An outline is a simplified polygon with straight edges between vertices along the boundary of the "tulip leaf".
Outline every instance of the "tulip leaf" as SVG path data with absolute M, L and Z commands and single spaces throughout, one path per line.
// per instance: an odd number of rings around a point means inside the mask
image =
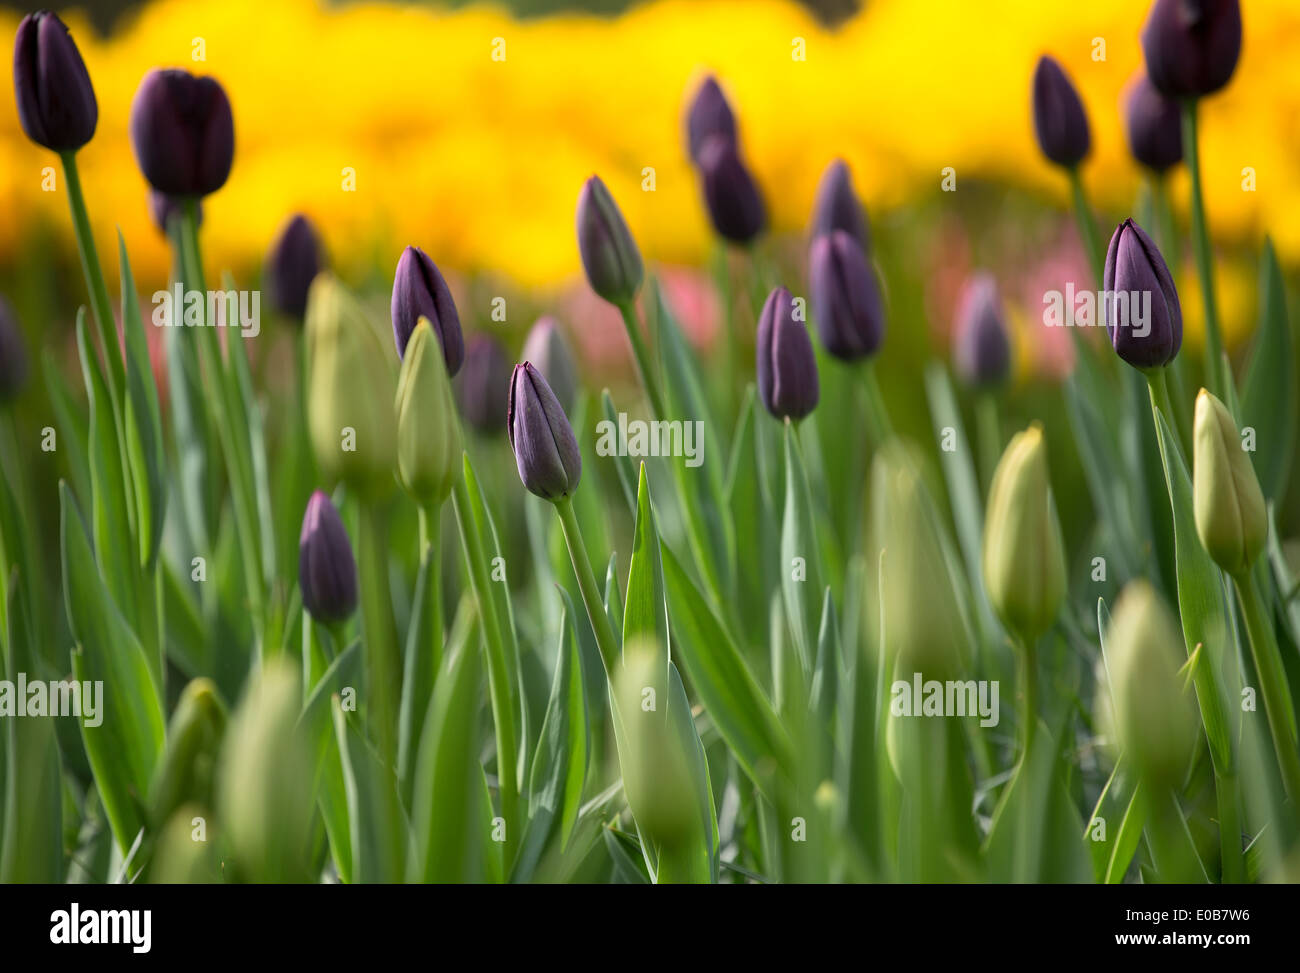
M 643 637 L 663 651 L 662 664 L 666 665 L 670 654 L 667 613 L 659 535 L 656 528 L 644 461 L 640 464 L 637 497 L 637 513 L 626 595 L 624 599 L 622 641 L 625 646 L 639 637 Z
M 353 855 L 352 880 L 361 883 L 393 883 L 402 880 L 407 849 L 407 828 L 395 773 L 379 756 L 355 722 L 344 714 L 340 700 L 335 696 L 331 706 L 332 720 L 341 761 L 350 828 L 350 839 Z
M 1210 664 L 1197 666 L 1195 674 L 1196 696 L 1217 772 L 1228 773 L 1233 769 L 1233 747 L 1225 711 L 1225 699 L 1221 687 L 1221 676 L 1227 638 L 1229 630 L 1218 569 L 1202 545 L 1196 531 L 1191 480 L 1170 429 L 1158 410 L 1153 409 L 1173 514 L 1179 612 L 1188 656 L 1201 644 L 1205 647 Z
M 1283 280 L 1271 240 L 1266 239 L 1261 264 L 1260 291 L 1260 318 L 1250 362 L 1242 388 L 1240 416 L 1242 425 L 1255 429 L 1256 447 L 1252 454 L 1265 498 L 1281 501 L 1285 494 L 1297 426 L 1297 397 L 1294 346 L 1288 321 Z
M 412 812 L 413 854 L 408 857 L 407 880 L 420 882 L 480 882 L 485 876 L 486 864 L 483 860 L 485 833 L 490 830 L 490 808 L 486 806 L 479 760 L 480 734 L 481 654 L 478 650 L 479 622 L 474 612 L 464 612 L 457 622 L 435 685 L 417 757 Z
M 688 542 L 701 576 L 719 605 L 730 605 L 736 550 L 736 542 L 731 512 L 727 507 L 722 473 L 724 460 L 702 387 L 695 357 L 686 342 L 657 281 L 653 281 L 649 288 L 655 311 L 669 415 L 655 418 L 681 424 L 681 449 L 674 448 L 673 470 L 686 527 Z M 696 454 L 694 459 L 685 455 L 687 442 L 692 443 Z
M 776 713 L 729 632 L 668 548 L 663 549 L 663 562 L 675 656 L 682 663 L 701 702 L 741 766 L 754 783 L 770 795 L 775 784 L 773 776 L 778 773 L 789 775 L 793 769 L 793 755 L 788 737 Z
M 557 588 L 563 600 L 560 641 L 550 697 L 542 725 L 529 783 L 529 820 L 512 878 L 515 883 L 528 881 L 548 847 L 557 853 L 564 851 L 571 838 L 578 819 L 591 745 L 591 734 L 580 651 L 572 627 L 573 605 L 566 591 Z
M 137 548 L 141 566 L 152 568 L 162 535 L 166 503 L 165 462 L 159 401 L 137 296 L 124 240 L 119 229 L 118 236 L 122 302 L 122 321 L 125 345 L 126 400 L 124 406 L 124 430 L 127 459 L 130 471 L 136 516 Z
M 615 450 L 611 458 L 614 464 L 622 491 L 628 503 L 630 511 L 634 516 L 637 508 L 635 483 L 637 479 L 632 460 L 623 450 Z M 601 405 L 604 418 L 615 430 L 619 428 L 619 415 L 608 389 L 603 389 L 601 396 Z
M 398 770 L 405 798 L 410 799 L 411 771 L 436 673 L 440 665 L 443 647 L 440 578 L 440 548 L 435 539 L 421 559 L 407 627 L 398 727 Z M 434 523 L 433 531 L 437 531 L 437 513 L 430 513 Z
M 64 862 L 62 825 L 63 805 L 61 766 L 53 718 L 9 718 L 0 720 L 0 830 L 0 884 L 54 883 L 63 882 Z M 12 673 L 0 659 L 0 678 L 15 678 L 18 673 L 41 671 L 19 593 L 25 582 L 19 571 L 15 570 L 7 587 L 8 640 Z
M 815 656 L 816 636 L 814 628 L 820 615 L 823 587 L 823 574 L 812 501 L 795 426 L 788 422 L 785 429 L 786 489 L 779 567 L 787 621 L 800 664 L 805 674 L 811 673 Z
M 96 570 L 96 560 L 80 514 L 67 487 L 61 483 L 61 543 L 64 594 L 69 625 L 78 646 L 73 652 L 73 678 L 102 686 L 103 696 L 97 727 L 81 720 L 82 741 L 115 836 L 122 851 L 128 850 L 144 823 L 143 806 L 164 741 L 164 719 L 157 685 L 141 645 L 122 616 Z
M 47 348 L 42 361 L 44 382 L 60 433 L 59 442 L 59 452 L 66 460 L 72 485 L 76 495 L 89 497 L 93 495 L 86 445 L 89 440 L 89 421 L 81 415 L 80 406 L 74 403 L 71 391 L 56 359 Z
M 718 879 L 718 829 L 706 754 L 695 725 L 691 708 L 676 666 L 670 660 L 668 667 L 667 729 L 672 736 L 666 745 L 677 748 L 685 760 L 685 769 L 693 791 L 689 796 L 693 799 L 699 819 L 701 841 L 686 841 L 670 847 L 663 847 L 657 861 L 656 884 L 697 883 L 716 883 Z
M 756 475 L 758 464 L 757 426 L 762 418 L 757 411 L 757 400 L 754 388 L 751 384 L 746 390 L 733 442 L 726 483 L 726 501 L 736 524 L 745 525 L 747 529 L 736 531 L 737 563 L 746 568 L 737 572 L 737 602 L 742 605 L 760 606 L 777 582 L 772 569 L 778 562 L 776 531 L 769 526 L 776 522 L 773 500 L 764 489 L 765 479 Z M 767 642 L 767 614 L 761 610 L 736 612 L 748 643 L 761 645 Z

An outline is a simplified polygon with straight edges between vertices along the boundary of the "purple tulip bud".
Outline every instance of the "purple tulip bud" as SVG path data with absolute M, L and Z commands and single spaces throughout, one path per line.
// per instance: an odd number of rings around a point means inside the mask
M 953 334 L 953 359 L 957 373 L 970 385 L 985 386 L 1000 384 L 1010 374 L 1011 350 L 1002 306 L 994 278 L 989 273 L 977 273 L 966 281 L 960 296 Z
M 463 367 L 457 379 L 457 395 L 462 415 L 479 432 L 490 435 L 499 433 L 505 429 L 512 371 L 505 351 L 497 340 L 488 335 L 479 333 L 471 337 L 466 348 Z
M 719 136 L 734 142 L 738 139 L 735 117 L 715 77 L 710 74 L 702 83 L 690 105 L 687 117 L 687 131 L 689 151 L 692 159 L 698 164 L 702 147 L 710 137 Z
M 568 419 L 546 380 L 530 362 L 515 365 L 511 380 L 507 412 L 507 429 L 510 443 L 515 454 L 520 478 L 529 491 L 547 500 L 556 501 L 570 496 L 579 484 L 582 464 L 580 451 Z
M 137 161 L 146 178 L 155 189 L 173 196 L 191 197 L 208 195 L 221 188 L 229 177 L 234 155 L 234 129 L 230 103 L 222 86 L 212 77 L 198 77 L 178 69 L 150 71 L 142 81 L 131 107 L 129 130 Z
M 586 275 L 593 291 L 606 301 L 619 306 L 631 303 L 642 282 L 644 272 L 640 252 L 622 215 L 608 190 L 598 176 L 593 175 L 584 183 L 578 200 L 576 224 L 579 251 Z
M 809 274 L 813 309 L 817 328 L 823 344 L 832 355 L 845 361 L 853 361 L 875 354 L 883 340 L 884 318 L 881 297 L 874 270 L 856 240 L 845 230 L 836 230 L 815 240 L 810 253 Z
M 579 387 L 578 370 L 571 350 L 561 331 L 556 319 L 548 315 L 538 319 L 529 334 L 523 348 L 522 357 L 533 365 L 546 379 L 566 413 L 571 410 L 576 402 Z
M 183 214 L 184 199 L 166 194 L 150 188 L 148 195 L 148 204 L 151 218 L 157 228 L 165 235 L 170 233 L 169 227 L 172 219 Z M 197 206 L 196 218 L 200 225 L 202 222 L 202 206 L 200 202 Z
M 835 230 L 841 230 L 852 236 L 864 253 L 870 253 L 870 234 L 864 209 L 854 190 L 848 165 L 841 159 L 836 159 L 829 164 L 823 174 L 817 190 L 811 225 L 811 236 L 813 240 L 828 235 Z
M 1058 62 L 1050 56 L 1042 56 L 1038 62 L 1033 81 L 1033 110 L 1036 136 L 1041 150 L 1050 161 L 1065 167 L 1073 167 L 1085 158 L 1090 149 L 1090 133 L 1085 109 L 1075 88 Z
M 760 395 L 768 411 L 777 418 L 801 419 L 811 412 L 819 400 L 819 382 L 814 350 L 804 322 L 796 318 L 796 304 L 790 292 L 785 287 L 778 287 L 769 294 L 759 318 L 757 336 L 757 378 Z
M 0 402 L 12 401 L 20 392 L 25 384 L 28 372 L 28 359 L 24 340 L 16 318 L 11 307 L 4 298 L 0 296 Z
M 1151 369 L 1169 364 L 1180 349 L 1182 337 L 1182 320 L 1179 300 L 1169 269 L 1153 241 L 1132 219 L 1126 219 L 1116 230 L 1109 244 L 1104 271 L 1105 317 L 1113 346 L 1121 359 L 1138 369 Z
M 1242 40 L 1242 21 L 1238 0 L 1155 0 L 1141 34 L 1141 39 L 1148 75 L 1156 88 L 1168 98 L 1196 98 L 1218 91 L 1229 82 L 1239 58 Z
M 701 149 L 699 165 L 706 204 L 716 232 L 726 239 L 739 244 L 748 244 L 762 232 L 766 224 L 765 208 L 761 194 L 750 172 L 740 157 L 735 142 L 716 136 L 706 140 Z
M 443 277 L 431 259 L 418 247 L 408 246 L 401 255 L 395 274 L 391 302 L 391 317 L 399 357 L 404 357 L 407 344 L 421 315 L 429 320 L 440 342 L 449 377 L 453 377 L 461 367 L 464 356 L 464 345 L 458 313 L 452 296 Z
M 270 251 L 264 273 L 270 304 L 278 311 L 301 322 L 304 317 L 310 285 L 322 268 L 322 245 L 318 234 L 310 222 L 302 214 L 296 214 L 285 224 Z
M 17 31 L 14 50 L 14 89 L 20 123 L 25 133 L 33 142 L 57 152 L 78 150 L 91 140 L 96 129 L 98 114 L 94 89 L 76 44 L 58 16 L 48 11 L 40 11 L 24 17 Z
M 303 605 L 313 618 L 320 622 L 335 623 L 344 621 L 355 611 L 358 599 L 357 571 L 350 540 L 337 510 L 327 494 L 317 489 L 308 501 L 300 536 L 299 581 Z
M 1127 91 L 1125 104 L 1126 130 L 1131 153 L 1139 163 L 1157 172 L 1163 172 L 1181 161 L 1183 156 L 1180 111 L 1178 103 L 1162 95 L 1143 73 L 1134 78 Z

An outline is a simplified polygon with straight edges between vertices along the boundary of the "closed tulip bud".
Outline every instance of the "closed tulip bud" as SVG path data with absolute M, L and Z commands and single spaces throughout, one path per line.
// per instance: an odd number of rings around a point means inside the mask
M 969 385 L 990 386 L 999 384 L 1007 378 L 1011 364 L 1011 349 L 1003 310 L 995 280 L 988 273 L 977 273 L 965 283 L 959 302 L 953 334 L 953 358 L 956 371 Z
M 1235 577 L 1245 574 L 1259 557 L 1267 537 L 1268 523 L 1264 498 L 1255 472 L 1230 413 L 1219 399 L 1202 388 L 1195 403 L 1193 488 L 1196 525 L 1201 542 L 1212 558 L 1224 571 Z
M 428 507 L 443 503 L 461 470 L 462 444 L 446 365 L 429 321 L 421 318 L 408 344 L 399 375 L 396 401 L 398 474 L 403 487 L 422 505 Z M 500 398 L 505 401 L 507 387 L 503 385 Z
M 828 165 L 821 178 L 817 191 L 811 223 L 811 236 L 814 241 L 837 230 L 845 231 L 855 240 L 865 254 L 870 252 L 870 234 L 864 209 L 854 189 L 849 168 L 844 160 L 836 159 Z
M 581 454 L 569 421 L 547 381 L 528 361 L 515 366 L 510 385 L 507 414 L 507 429 L 510 443 L 515 454 L 520 478 L 529 491 L 547 500 L 558 501 L 571 495 L 579 485 L 582 465 Z
M 166 235 L 170 234 L 172 220 L 183 215 L 184 209 L 184 199 L 166 194 L 150 188 L 148 196 L 148 204 L 151 219 L 160 232 Z M 196 209 L 196 225 L 201 225 L 203 216 L 202 204 L 197 204 Z
M 24 340 L 16 318 L 11 307 L 4 298 L 0 296 L 0 403 L 7 402 L 13 399 L 23 390 L 28 374 L 28 358 Z
M 1148 74 L 1154 86 L 1169 98 L 1196 98 L 1218 91 L 1228 83 L 1236 67 L 1242 43 L 1242 21 L 1238 0 L 1155 0 L 1141 34 L 1141 41 Z
M 471 339 L 466 350 L 464 366 L 458 378 L 457 390 L 461 413 L 473 428 L 484 434 L 493 435 L 504 431 L 512 370 L 504 350 L 498 341 L 486 334 L 478 334 Z
M 1183 157 L 1180 110 L 1177 102 L 1162 95 L 1142 73 L 1130 83 L 1125 100 L 1126 132 L 1131 153 L 1139 163 L 1158 173 L 1162 173 L 1180 162 Z
M 859 243 L 847 231 L 835 230 L 814 240 L 810 254 L 809 271 L 812 306 L 819 335 L 828 352 L 841 360 L 854 361 L 873 355 L 879 348 L 884 336 L 884 312 L 875 273 Z
M 301 321 L 305 313 L 308 293 L 311 283 L 322 267 L 322 247 L 320 239 L 312 224 L 302 214 L 296 214 L 286 223 L 272 247 L 268 257 L 264 275 L 272 306 L 281 313 Z
M 164 753 L 151 781 L 148 818 L 154 827 L 161 826 L 182 803 L 192 801 L 210 807 L 213 796 L 213 779 L 220 746 L 227 724 L 227 712 L 214 683 L 208 678 L 196 678 L 185 686 L 169 723 Z
M 364 493 L 377 493 L 390 485 L 396 458 L 396 435 L 393 422 L 394 372 L 379 336 L 356 300 L 330 272 L 318 274 L 309 291 L 306 321 L 309 378 L 307 406 L 309 429 L 315 453 L 323 473 L 332 480 L 342 480 Z
M 641 254 L 621 213 L 608 190 L 598 176 L 592 175 L 583 185 L 577 205 L 576 226 L 579 251 L 584 270 L 592 290 L 603 299 L 618 306 L 626 305 L 634 299 L 643 279 L 644 272 Z
M 726 138 L 715 136 L 706 140 L 700 151 L 699 166 L 705 201 L 715 231 L 724 238 L 738 244 L 748 244 L 762 232 L 766 224 L 766 214 L 763 199 L 750 171 L 740 157 L 736 143 Z
M 420 318 L 427 318 L 442 348 L 448 374 L 454 377 L 461 367 L 464 356 L 463 338 L 457 309 L 445 280 L 432 260 L 419 247 L 407 246 L 399 259 L 395 274 L 391 302 L 391 314 L 395 340 L 399 357 L 404 357 L 409 340 Z
M 230 173 L 234 154 L 234 127 L 230 103 L 222 86 L 212 77 L 198 77 L 180 69 L 152 70 L 143 79 L 132 103 L 129 124 L 130 136 L 138 163 L 147 180 L 157 190 L 177 197 L 198 197 L 213 193 L 224 185 Z
M 896 441 L 877 452 L 872 469 L 873 534 L 877 547 L 884 550 L 881 584 L 881 605 L 886 606 L 884 622 L 885 649 L 896 679 L 908 679 L 917 672 L 927 679 L 942 680 L 964 672 L 972 639 L 945 556 L 946 538 L 936 510 L 913 458 Z
M 691 103 L 687 117 L 687 135 L 691 159 L 698 163 L 703 145 L 710 138 L 715 136 L 736 141 L 737 133 L 735 117 L 717 80 L 711 75 L 704 80 Z
M 1074 167 L 1086 157 L 1090 148 L 1090 132 L 1085 109 L 1075 88 L 1058 62 L 1050 56 L 1042 56 L 1038 62 L 1033 81 L 1033 110 L 1036 136 L 1042 153 L 1052 162 L 1065 167 Z
M 783 287 L 776 287 L 766 300 L 759 319 L 757 334 L 757 380 L 760 397 L 770 413 L 779 419 L 800 420 L 811 412 L 819 400 L 819 381 L 814 350 L 805 325 L 801 319 L 797 319 L 798 307 L 789 291 Z
M 316 621 L 331 624 L 345 621 L 356 609 L 358 597 L 358 576 L 351 543 L 337 510 L 327 494 L 317 489 L 309 499 L 304 516 L 300 537 L 299 558 L 299 582 L 303 606 Z
M 1135 762 L 1141 778 L 1158 788 L 1178 787 L 1185 776 L 1197 743 L 1199 719 L 1195 703 L 1178 671 L 1186 652 L 1177 621 L 1150 584 L 1143 579 L 1128 583 L 1116 601 L 1105 638 L 1106 654 L 1109 665 L 1113 729 L 1122 751 Z
M 1117 227 L 1108 247 L 1104 271 L 1105 319 L 1114 349 L 1121 359 L 1139 370 L 1163 367 L 1173 360 L 1181 347 L 1182 329 L 1181 307 L 1171 274 L 1160 252 L 1148 235 L 1131 219 L 1127 219 Z
M 544 316 L 535 323 L 524 344 L 521 358 L 530 362 L 546 379 L 566 413 L 572 410 L 577 400 L 579 386 L 578 369 L 571 350 L 560 329 L 557 321 L 552 316 Z
M 56 14 L 45 10 L 25 16 L 18 27 L 14 50 L 14 89 L 19 120 L 24 132 L 34 142 L 57 153 L 81 149 L 93 137 L 97 124 L 97 102 L 91 81 L 78 49 L 68 30 Z
M 1063 538 L 1048 473 L 1046 444 L 1040 427 L 1036 424 L 1014 436 L 998 464 L 990 489 L 984 533 L 983 572 L 990 601 L 1004 623 L 1029 644 L 1050 628 L 1057 615 L 1066 592 L 1066 567 Z

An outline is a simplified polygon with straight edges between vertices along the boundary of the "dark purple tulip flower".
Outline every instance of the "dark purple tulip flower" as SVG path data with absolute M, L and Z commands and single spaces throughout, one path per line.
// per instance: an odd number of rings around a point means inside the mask
M 994 278 L 989 273 L 977 273 L 967 280 L 960 296 L 953 335 L 953 358 L 956 371 L 969 385 L 990 386 L 1002 383 L 1010 372 L 1011 350 L 1002 306 Z
M 698 164 L 702 147 L 710 137 L 718 136 L 736 142 L 737 134 L 735 117 L 715 77 L 710 74 L 702 83 L 690 105 L 687 117 L 687 131 L 689 151 L 692 159 Z
M 409 246 L 403 251 L 396 269 L 391 301 L 391 317 L 399 357 L 404 357 L 406 346 L 421 316 L 428 318 L 441 344 L 449 377 L 454 376 L 461 367 L 464 356 L 464 345 L 458 313 L 450 291 L 443 277 L 431 259 L 419 247 Z
M 715 135 L 707 140 L 701 149 L 699 165 L 705 200 L 714 228 L 719 235 L 735 243 L 748 244 L 762 232 L 766 224 L 766 214 L 763 199 L 751 173 L 739 155 L 738 149 L 734 141 Z
M 28 359 L 24 340 L 16 318 L 9 304 L 4 298 L 0 296 L 0 402 L 7 402 L 15 398 L 24 386 L 28 372 Z
M 17 31 L 14 50 L 14 89 L 19 120 L 24 132 L 34 142 L 57 152 L 73 151 L 82 147 L 93 137 L 98 119 L 97 102 L 91 81 L 75 42 L 58 16 L 48 11 L 40 11 L 24 17 Z
M 1041 150 L 1050 161 L 1065 167 L 1073 167 L 1085 158 L 1090 148 L 1090 132 L 1085 109 L 1075 88 L 1058 62 L 1050 56 L 1043 56 L 1038 61 L 1033 82 L 1033 111 L 1036 136 Z
M 812 245 L 809 262 L 809 273 L 813 312 L 822 343 L 831 354 L 844 361 L 853 361 L 870 356 L 878 350 L 884 336 L 884 318 L 881 297 L 874 271 L 857 241 L 845 230 L 835 230 L 829 234 L 818 237 Z
M 760 396 L 767 410 L 777 418 L 801 419 L 811 412 L 819 400 L 819 382 L 814 350 L 804 322 L 796 318 L 796 305 L 790 292 L 785 287 L 777 287 L 769 295 L 760 314 L 757 336 L 757 379 Z
M 304 215 L 296 214 L 286 223 L 270 251 L 264 273 L 271 304 L 280 313 L 301 321 L 305 313 L 308 291 L 311 283 L 322 268 L 322 246 L 318 233 Z
M 159 230 L 165 235 L 169 233 L 169 226 L 172 219 L 181 215 L 183 211 L 184 200 L 153 189 L 149 189 L 148 203 L 151 219 Z M 202 207 L 201 203 L 196 206 L 196 216 L 198 223 L 202 223 Z
M 811 238 L 815 240 L 836 230 L 841 230 L 852 236 L 864 253 L 870 253 L 870 235 L 864 209 L 854 189 L 848 164 L 841 159 L 836 159 L 828 165 L 822 176 L 817 190 L 811 225 Z
M 1239 58 L 1242 41 L 1241 11 L 1238 0 L 1156 0 L 1140 35 L 1149 78 L 1159 91 L 1170 98 L 1196 98 L 1218 91 L 1229 82 Z
M 180 69 L 152 70 L 143 79 L 132 104 L 129 123 L 130 136 L 138 163 L 147 180 L 157 190 L 177 197 L 200 197 L 214 192 L 224 185 L 230 173 L 234 154 L 234 127 L 230 103 L 222 86 L 212 77 L 198 77 Z
M 317 622 L 336 623 L 346 620 L 356 609 L 358 598 L 357 570 L 350 540 L 337 510 L 326 493 L 317 489 L 309 500 L 304 517 L 300 538 L 299 569 L 300 590 L 304 607 Z
M 1105 319 L 1114 348 L 1121 359 L 1139 370 L 1163 367 L 1171 362 L 1179 350 L 1182 338 L 1182 321 L 1180 304 L 1171 274 L 1161 254 L 1149 236 L 1131 219 L 1126 219 L 1116 230 L 1109 244 L 1104 271 Z
M 577 205 L 576 226 L 579 251 L 585 272 L 593 291 L 606 301 L 619 306 L 629 304 L 634 298 L 642 282 L 644 271 L 640 252 L 618 207 L 602 180 L 593 174 L 583 185 Z
M 529 491 L 546 500 L 557 501 L 570 496 L 577 488 L 581 475 L 581 454 L 569 421 L 547 381 L 530 362 L 515 365 L 511 379 L 507 413 L 507 430 L 510 443 L 515 454 L 520 478 Z
M 467 345 L 462 369 L 457 378 L 457 395 L 462 414 L 471 426 L 488 436 L 505 431 L 512 370 L 505 351 L 497 340 L 486 334 L 479 333 L 471 337 Z
M 1183 158 L 1180 110 L 1177 102 L 1162 95 L 1144 74 L 1139 74 L 1128 87 L 1125 100 L 1126 130 L 1131 153 L 1138 162 L 1160 174 L 1180 162 Z
M 537 319 L 526 340 L 521 354 L 524 360 L 530 362 L 546 379 L 567 414 L 576 403 L 579 386 L 578 369 L 571 350 L 561 331 L 558 323 L 554 317 L 547 315 Z

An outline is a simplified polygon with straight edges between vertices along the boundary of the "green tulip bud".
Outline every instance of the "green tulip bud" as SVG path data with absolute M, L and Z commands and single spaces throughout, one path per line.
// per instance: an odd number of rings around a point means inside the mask
M 403 486 L 418 503 L 427 506 L 440 504 L 446 499 L 460 470 L 462 446 L 450 381 L 441 347 L 428 319 L 421 316 L 409 339 L 399 375 L 396 399 L 398 476 Z
M 228 726 L 217 773 L 217 816 L 230 842 L 235 880 L 280 883 L 309 881 L 309 860 L 313 792 L 311 750 L 299 720 L 302 704 L 301 690 L 295 666 L 282 657 L 268 660 L 251 683 Z
M 1005 625 L 1026 641 L 1030 643 L 1049 629 L 1057 615 L 1066 591 L 1066 567 L 1063 538 L 1049 479 L 1046 447 L 1041 426 L 1035 424 L 1014 436 L 999 462 L 991 484 L 984 530 L 983 572 L 990 601 Z
M 1223 403 L 1203 388 L 1197 397 L 1194 424 L 1194 508 L 1198 536 L 1213 560 L 1225 571 L 1235 577 L 1243 575 L 1254 564 L 1265 544 L 1268 526 L 1264 499 L 1252 464 L 1242 445 L 1236 425 Z
M 1178 622 L 1149 583 L 1138 579 L 1125 587 L 1116 603 L 1105 638 L 1113 706 L 1111 722 L 1121 750 L 1134 760 L 1142 777 L 1158 787 L 1177 787 L 1186 773 L 1196 745 L 1198 733 L 1198 712 L 1179 669 L 1185 651 Z
M 900 445 L 891 445 L 878 452 L 873 465 L 874 529 L 878 544 L 884 549 L 881 606 L 884 613 L 885 647 L 898 679 L 920 673 L 927 679 L 943 680 L 966 669 L 967 647 L 972 644 L 970 631 L 945 552 L 952 550 L 916 464 Z
M 318 274 L 309 289 L 306 316 L 309 381 L 307 410 L 309 429 L 315 453 L 324 475 L 331 480 L 341 480 L 366 495 L 381 492 L 390 481 L 396 460 L 396 436 L 393 419 L 394 370 L 384 345 L 359 303 L 331 273 Z
M 161 826 L 184 801 L 192 801 L 211 807 L 213 780 L 218 751 L 226 728 L 227 712 L 212 681 L 205 677 L 190 681 L 182 693 L 168 727 L 166 748 L 151 785 L 149 818 L 155 827 Z

